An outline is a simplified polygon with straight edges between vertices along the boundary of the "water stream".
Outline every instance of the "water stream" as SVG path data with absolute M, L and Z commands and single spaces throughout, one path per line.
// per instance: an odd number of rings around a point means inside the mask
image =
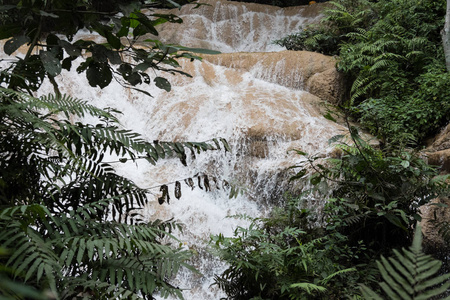
M 162 75 L 172 83 L 172 92 L 166 92 L 155 87 L 150 89 L 151 98 L 140 93 L 124 89 L 115 83 L 102 90 L 90 88 L 86 79 L 73 73 L 64 72 L 57 79 L 62 91 L 88 101 L 100 107 L 112 107 L 122 112 L 120 119 L 124 127 L 139 132 L 148 140 L 187 141 L 205 141 L 220 137 L 228 140 L 233 152 L 215 151 L 200 154 L 185 167 L 176 159 L 163 161 L 154 166 L 145 162 L 117 164 L 117 168 L 120 173 L 130 177 L 140 186 L 146 188 L 190 177 L 198 173 L 205 173 L 236 185 L 245 192 L 229 200 L 229 191 L 213 187 L 211 192 L 182 186 L 183 197 L 178 201 L 172 195 L 170 204 L 159 205 L 157 199 L 159 189 L 154 189 L 154 193 L 149 195 L 150 203 L 144 209 L 145 217 L 165 219 L 173 218 L 185 224 L 185 232 L 178 235 L 183 246 L 196 251 L 193 260 L 201 275 L 183 271 L 173 282 L 184 290 L 185 299 L 219 299 L 223 294 L 211 285 L 214 276 L 226 267 L 206 252 L 209 235 L 221 233 L 230 236 L 237 225 L 245 225 L 244 221 L 226 217 L 231 215 L 244 214 L 254 217 L 265 215 L 279 200 L 287 185 L 288 174 L 286 169 L 300 159 L 287 151 L 293 147 L 309 153 L 326 152 L 328 138 L 340 133 L 341 127 L 325 119 L 313 103 L 311 94 L 303 90 L 305 73 L 293 54 L 273 45 L 272 41 L 289 33 L 297 31 L 300 25 L 316 20 L 318 15 L 311 6 L 284 9 L 262 5 L 210 0 L 207 5 L 194 10 L 189 6 L 172 12 L 183 17 L 184 24 L 170 24 L 160 28 L 160 35 L 165 42 L 212 49 L 228 54 L 205 58 L 203 62 L 181 61 L 183 70 L 191 74 L 192 78 Z M 43 86 L 41 93 L 52 92 L 51 86 Z

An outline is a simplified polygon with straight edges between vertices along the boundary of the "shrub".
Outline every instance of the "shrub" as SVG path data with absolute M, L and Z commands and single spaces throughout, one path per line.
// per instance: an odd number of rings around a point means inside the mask
M 342 156 L 338 158 L 328 158 L 326 164 L 319 163 L 317 157 L 309 157 L 308 162 L 316 172 L 310 178 L 311 184 L 318 186 L 329 181 L 331 185 L 331 196 L 325 208 L 327 228 L 336 230 L 349 238 L 349 243 L 354 245 L 362 241 L 374 251 L 386 252 L 395 247 L 405 246 L 411 238 L 411 231 L 417 221 L 421 220 L 418 208 L 438 196 L 443 192 L 448 192 L 448 186 L 445 182 L 445 177 L 436 177 L 437 173 L 436 168 L 430 166 L 412 150 L 394 146 L 387 146 L 380 149 L 375 148 L 363 140 L 358 134 L 356 128 L 352 127 L 349 137 L 337 136 L 332 141 L 341 140 L 337 146 L 342 152 Z
M 330 1 L 333 7 L 325 10 L 321 25 L 312 25 L 297 33 L 275 42 L 294 50 L 302 50 L 315 51 L 331 55 L 339 54 L 338 69 L 346 74 L 351 88 L 351 97 L 347 103 L 356 118 L 374 134 L 386 141 L 395 142 L 404 142 L 405 137 L 421 144 L 427 136 L 434 133 L 449 121 L 450 110 L 447 89 L 443 87 L 448 85 L 448 74 L 443 70 L 445 66 L 440 32 L 444 24 L 445 1 L 432 0 L 416 1 L 408 0 L 382 1 L 353 0 L 355 1 Z
M 274 43 L 285 47 L 289 50 L 300 50 L 317 52 L 328 55 L 338 55 L 340 51 L 340 45 L 344 42 L 348 40 L 348 33 L 356 32 L 361 28 L 365 28 L 369 26 L 376 17 L 375 13 L 370 2 L 366 0 L 354 0 L 348 1 L 338 0 L 336 1 L 329 1 L 331 5 L 324 9 L 324 17 L 319 24 L 310 24 L 303 28 L 297 33 L 288 36 L 282 39 L 274 41 Z
M 290 204 L 277 210 L 268 219 L 252 219 L 249 228 L 237 227 L 233 237 L 225 237 L 221 235 L 213 236 L 211 242 L 218 256 L 230 265 L 222 274 L 215 276 L 215 284 L 225 291 L 229 299 L 338 299 L 347 294 L 357 293 L 356 284 L 360 278 L 360 274 L 353 268 L 345 267 L 364 250 L 363 244 L 356 247 L 347 246 L 347 237 L 337 233 L 322 236 L 321 231 L 317 228 L 303 227 L 311 212 L 305 209 L 298 209 L 302 198 L 291 199 Z

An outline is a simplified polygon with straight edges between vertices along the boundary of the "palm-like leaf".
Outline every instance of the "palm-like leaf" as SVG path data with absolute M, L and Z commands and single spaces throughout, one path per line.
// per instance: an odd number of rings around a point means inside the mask
M 146 141 L 137 133 L 121 129 L 116 118 L 110 113 L 68 96 L 48 96 L 37 98 L 0 87 L 0 247 L 9 250 L 9 256 L 0 258 L 0 265 L 10 270 L 6 275 L 0 268 L 0 277 L 50 291 L 59 298 L 66 299 L 83 296 L 99 299 L 140 298 L 151 299 L 153 294 L 157 292 L 164 296 L 171 295 L 182 297 L 180 290 L 170 284 L 170 280 L 182 266 L 194 270 L 185 262 L 190 256 L 190 252 L 176 248 L 163 242 L 167 239 L 176 240 L 170 233 L 181 225 L 172 222 L 142 222 L 137 212 L 147 201 L 146 190 L 140 188 L 127 178 L 117 175 L 111 164 L 104 161 L 105 154 L 110 153 L 119 157 L 121 162 L 143 158 L 152 163 L 171 156 L 178 156 L 185 165 L 188 150 L 194 155 L 198 152 L 229 147 L 225 140 L 214 140 L 214 145 L 207 143 Z M 96 125 L 69 122 L 71 116 L 82 117 L 86 115 L 98 117 L 100 123 Z M 0 293 L 12 293 L 0 285 Z
M 450 287 L 450 274 L 437 275 L 442 264 L 443 263 L 422 252 L 422 238 L 420 226 L 417 226 L 413 243 L 409 250 L 405 249 L 401 251 L 394 250 L 394 256 L 389 258 L 381 257 L 381 261 L 377 261 L 379 270 L 384 281 L 380 283 L 380 286 L 389 299 L 400 299 L 404 300 L 413 299 L 419 299 L 423 300 L 428 299 L 444 294 Z M 368 287 L 361 285 L 363 294 L 366 299 L 384 299 Z M 450 300 L 450 297 L 445 298 Z

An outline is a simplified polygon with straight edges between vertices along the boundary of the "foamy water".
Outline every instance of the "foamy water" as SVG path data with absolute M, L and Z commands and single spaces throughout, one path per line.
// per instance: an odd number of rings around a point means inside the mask
M 246 226 L 246 221 L 228 217 L 239 214 L 257 217 L 265 215 L 276 202 L 282 191 L 287 188 L 287 168 L 301 158 L 287 152 L 294 147 L 310 153 L 325 151 L 328 138 L 340 133 L 341 128 L 318 115 L 305 99 L 308 93 L 302 90 L 301 85 L 291 86 L 292 76 L 298 76 L 294 81 L 301 81 L 302 69 L 289 74 L 290 78 L 281 78 L 291 62 L 280 60 L 272 70 L 257 64 L 248 70 L 217 65 L 209 62 L 181 62 L 183 69 L 192 74 L 193 78 L 160 74 L 172 83 L 172 92 L 166 92 L 155 87 L 140 87 L 152 94 L 153 98 L 131 90 L 127 90 L 114 82 L 105 89 L 91 88 L 83 74 L 64 71 L 56 79 L 62 92 L 90 102 L 99 107 L 111 107 L 123 112 L 118 116 L 123 127 L 140 133 L 145 139 L 167 141 L 209 141 L 214 138 L 226 138 L 233 152 L 214 151 L 198 154 L 195 160 L 189 159 L 188 167 L 184 167 L 178 159 L 159 161 L 155 167 L 143 161 L 114 164 L 118 172 L 133 179 L 140 187 L 150 188 L 149 203 L 142 211 L 147 219 L 174 219 L 186 225 L 184 232 L 177 235 L 182 246 L 193 250 L 193 262 L 202 275 L 183 271 L 173 280 L 173 284 L 182 288 L 185 299 L 218 299 L 225 294 L 211 286 L 215 274 L 219 274 L 226 266 L 207 252 L 207 245 L 211 234 L 223 234 L 230 237 L 237 226 Z M 279 51 L 283 49 L 272 44 L 273 40 L 297 30 L 300 25 L 309 20 L 301 15 L 303 8 L 282 9 L 260 5 L 221 1 L 208 1 L 211 5 L 195 10 L 184 8 L 179 12 L 185 23 L 178 27 L 167 26 L 161 29 L 161 37 L 167 37 L 167 42 L 177 43 L 193 47 L 206 47 L 224 52 L 248 51 L 255 52 Z M 159 190 L 158 185 L 191 177 L 199 173 L 218 178 L 219 183 L 225 179 L 246 192 L 234 198 L 229 199 L 229 191 L 211 184 L 212 192 L 207 192 L 197 187 L 193 190 L 182 183 L 182 199 L 177 201 L 173 194 L 173 185 L 170 186 L 171 200 L 170 204 L 159 205 L 157 199 Z M 38 93 L 45 94 L 54 91 L 47 82 Z M 117 158 L 110 157 L 111 162 Z

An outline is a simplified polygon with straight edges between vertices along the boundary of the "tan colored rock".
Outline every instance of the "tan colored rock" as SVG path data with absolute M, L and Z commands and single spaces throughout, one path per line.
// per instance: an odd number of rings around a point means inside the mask
M 336 68 L 330 66 L 330 68 L 320 73 L 316 73 L 308 79 L 306 86 L 306 90 L 322 99 L 323 99 L 333 104 L 339 104 L 343 98 L 345 89 L 344 83 L 343 74 L 338 72 Z
M 179 44 L 190 47 L 199 47 L 218 50 L 224 52 L 253 51 L 268 51 L 273 41 L 296 31 L 301 27 L 311 23 L 316 23 L 320 18 L 324 5 L 300 6 L 285 8 L 273 6 L 233 1 L 215 0 L 206 0 L 201 3 L 207 4 L 197 8 L 193 5 L 185 5 L 180 9 L 162 10 L 161 13 L 172 13 L 183 18 L 183 24 L 166 23 L 157 27 L 163 42 L 174 44 Z
M 282 51 L 280 52 L 256 53 L 229 53 L 217 55 L 204 55 L 203 59 L 217 65 L 244 71 L 249 72 L 258 78 L 290 88 L 304 90 L 332 104 L 336 104 L 340 103 L 344 95 L 344 79 L 341 73 L 336 70 L 336 62 L 335 58 L 318 53 L 303 51 Z
M 422 221 L 420 223 L 422 227 L 422 232 L 424 236 L 426 245 L 430 248 L 435 249 L 443 248 L 446 244 L 443 239 L 439 232 L 439 228 L 438 226 L 440 221 L 450 220 L 450 199 L 446 198 L 432 200 L 430 204 L 420 207 L 420 212 L 422 217 Z M 442 205 L 446 206 L 448 207 L 442 207 Z
M 447 149 L 450 149 L 450 122 L 433 140 L 432 144 L 431 145 L 432 150 L 439 151 Z
M 446 149 L 442 150 L 429 153 L 427 153 L 427 159 L 429 164 L 432 165 L 438 166 L 441 171 L 446 173 L 450 173 L 450 149 Z
M 436 137 L 432 139 L 430 146 L 427 148 L 425 152 L 428 159 L 428 164 L 439 166 L 440 170 L 446 173 L 450 173 L 450 124 L 448 124 Z
M 431 248 L 438 249 L 445 246 L 445 244 L 442 238 L 438 232 L 438 229 L 432 221 L 435 219 L 439 221 L 450 220 L 450 199 L 446 198 L 433 200 L 432 204 L 441 203 L 447 205 L 447 207 L 441 207 L 434 205 L 427 205 L 421 208 L 421 212 L 423 220 L 421 223 L 423 228 L 422 230 L 424 234 L 427 246 Z M 441 173 L 446 174 L 450 173 L 450 124 L 448 124 L 437 136 L 432 139 L 425 152 L 426 157 L 429 164 L 432 165 L 438 166 Z

